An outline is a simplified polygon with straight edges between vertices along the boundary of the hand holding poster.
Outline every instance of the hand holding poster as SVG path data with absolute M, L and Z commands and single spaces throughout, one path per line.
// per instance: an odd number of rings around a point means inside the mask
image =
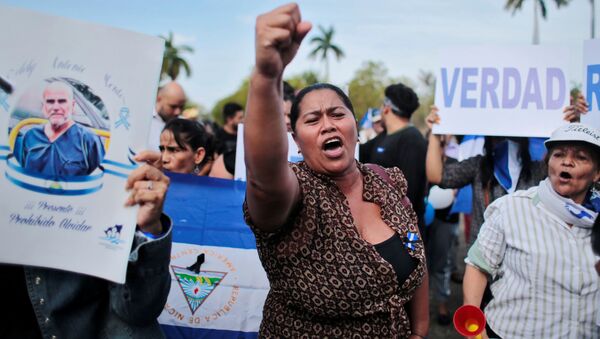
M 0 76 L 13 86 L 12 94 L 0 89 L 0 190 L 6 197 L 0 205 L 0 262 L 55 268 L 96 276 L 117 282 L 124 282 L 128 259 L 136 226 L 136 208 L 123 208 L 128 194 L 125 190 L 126 176 L 137 167 L 132 157 L 144 148 L 152 110 L 164 44 L 160 39 L 111 28 L 43 15 L 9 7 L 1 7 L 0 14 L 0 41 L 4 51 L 0 54 Z
M 435 104 L 439 108 L 440 124 L 434 126 L 434 134 L 470 134 L 508 136 L 524 136 L 547 137 L 556 128 L 565 123 L 562 119 L 562 109 L 569 104 L 569 78 L 570 54 L 566 48 L 542 46 L 504 47 L 483 46 L 448 49 L 441 54 L 441 64 L 437 76 L 435 96 Z
M 583 60 L 584 70 L 584 79 L 582 92 L 587 100 L 589 108 L 589 112 L 581 116 L 581 122 L 595 127 L 600 128 L 600 44 L 600 40 L 589 40 L 584 42 Z

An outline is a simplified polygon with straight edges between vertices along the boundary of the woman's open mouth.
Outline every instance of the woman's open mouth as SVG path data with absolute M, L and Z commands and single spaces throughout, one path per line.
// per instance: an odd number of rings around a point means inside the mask
M 559 173 L 560 178 L 565 179 L 572 179 L 572 175 L 570 173 L 563 171 Z
M 340 156 L 343 152 L 343 144 L 340 138 L 338 137 L 332 137 L 334 138 L 327 139 L 323 144 L 323 150 L 325 154 L 327 157 L 336 158 Z

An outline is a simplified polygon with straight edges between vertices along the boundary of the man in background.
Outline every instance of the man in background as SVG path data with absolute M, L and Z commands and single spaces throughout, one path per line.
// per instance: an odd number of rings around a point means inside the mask
M 235 151 L 237 140 L 237 132 L 238 126 L 243 120 L 244 111 L 242 106 L 236 103 L 230 102 L 223 107 L 223 119 L 224 123 L 223 128 L 218 130 L 216 134 L 217 144 L 217 148 L 216 150 L 218 154 L 223 154 L 228 151 Z
M 150 132 L 148 139 L 148 149 L 158 151 L 160 140 L 160 134 L 166 123 L 167 122 L 172 119 L 179 118 L 186 102 L 186 96 L 184 90 L 178 83 L 173 81 L 166 84 L 159 89 L 156 100 L 155 111 L 152 119 Z
M 381 110 L 382 121 L 386 131 L 365 144 L 361 145 L 360 152 L 361 163 L 374 163 L 386 167 L 397 167 L 401 169 L 408 183 L 408 196 L 419 219 L 419 227 L 422 235 L 425 235 L 423 219 L 425 207 L 424 200 L 426 186 L 425 163 L 427 148 L 426 140 L 417 128 L 410 123 L 411 116 L 419 108 L 419 100 L 415 92 L 411 88 L 399 83 L 386 87 L 385 92 L 385 98 Z

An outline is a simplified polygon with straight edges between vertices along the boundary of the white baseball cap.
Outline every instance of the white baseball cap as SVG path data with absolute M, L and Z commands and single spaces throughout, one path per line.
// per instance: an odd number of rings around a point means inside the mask
M 553 143 L 560 142 L 575 141 L 588 143 L 600 150 L 600 130 L 591 126 L 579 123 L 570 123 L 559 128 L 554 131 L 549 139 L 544 142 L 547 150 Z

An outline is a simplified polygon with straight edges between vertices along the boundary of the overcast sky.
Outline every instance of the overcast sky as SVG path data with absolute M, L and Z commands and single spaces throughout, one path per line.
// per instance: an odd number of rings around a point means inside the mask
M 298 1 L 304 18 L 316 25 L 335 26 L 335 42 L 345 51 L 346 57 L 339 62 L 331 60 L 330 77 L 332 82 L 344 87 L 362 63 L 368 60 L 383 61 L 393 77 L 407 76 L 415 79 L 420 70 L 435 70 L 440 48 L 457 45 L 498 44 L 531 44 L 533 21 L 533 2 L 526 1 L 524 9 L 514 15 L 503 9 L 505 0 L 406 0 L 400 1 L 309 0 Z M 176 42 L 193 46 L 195 54 L 187 56 L 193 71 L 192 77 L 180 79 L 190 98 L 210 109 L 217 100 L 233 92 L 250 72 L 253 64 L 254 21 L 256 16 L 286 2 L 267 0 L 260 1 L 206 0 L 167 1 L 161 0 L 51 0 L 0 0 L 0 4 L 6 4 L 56 15 L 118 27 L 152 35 L 167 35 L 170 30 L 176 34 Z M 541 43 L 566 44 L 572 48 L 576 61 L 581 62 L 581 42 L 590 37 L 590 6 L 588 0 L 572 0 L 572 4 L 558 11 L 553 1 L 547 1 L 549 19 L 540 22 Z M 322 62 L 307 59 L 310 47 L 306 42 L 286 72 L 286 77 L 307 70 L 324 71 Z M 313 29 L 305 42 L 319 30 Z

